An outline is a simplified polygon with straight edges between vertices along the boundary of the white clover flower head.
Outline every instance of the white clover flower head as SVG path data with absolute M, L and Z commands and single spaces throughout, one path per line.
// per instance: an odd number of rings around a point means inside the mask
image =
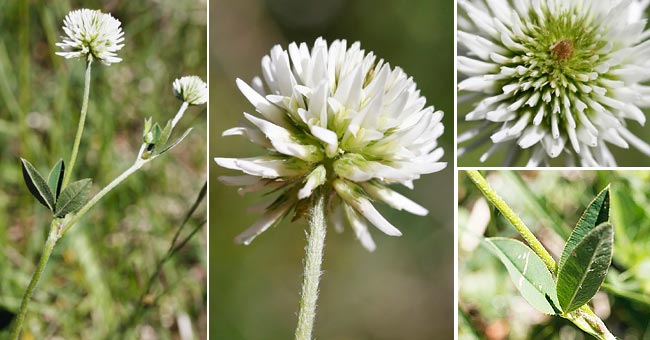
M 191 105 L 201 105 L 207 103 L 208 97 L 207 85 L 199 76 L 184 76 L 184 77 L 174 80 L 173 85 L 173 93 L 178 99 Z
M 632 120 L 644 125 L 646 118 L 641 109 L 650 106 L 650 87 L 646 84 L 650 77 L 650 30 L 646 30 L 645 10 L 649 0 L 462 0 L 458 3 L 467 15 L 459 20 L 458 42 L 467 50 L 467 55 L 458 58 L 458 70 L 468 77 L 457 85 L 461 91 L 472 92 L 478 99 L 474 109 L 465 116 L 466 121 L 483 121 L 457 138 L 459 143 L 471 142 L 459 151 L 459 156 L 491 139 L 493 145 L 480 159 L 484 161 L 499 149 L 507 148 L 506 164 L 523 149 L 530 149 L 529 167 L 544 164 L 564 152 L 568 166 L 578 162 L 583 166 L 616 166 L 616 161 L 607 143 L 623 148 L 633 147 L 650 156 L 650 146 L 628 130 L 627 123 Z
M 266 155 L 247 158 L 215 158 L 216 162 L 223 167 L 244 172 L 245 176 L 224 176 L 219 178 L 226 184 L 240 186 L 239 193 L 270 189 L 281 195 L 265 209 L 264 216 L 235 240 L 240 243 L 248 244 L 258 235 L 293 211 L 294 218 L 301 217 L 307 209 L 310 196 L 317 190 L 328 197 L 328 219 L 339 232 L 346 220 L 364 247 L 371 251 L 376 247 L 367 228 L 369 222 L 388 235 L 399 236 L 401 232 L 377 212 L 371 201 L 381 201 L 394 208 L 425 216 L 426 209 L 387 187 L 396 182 L 412 189 L 413 181 L 423 175 L 441 170 L 447 164 L 439 161 L 444 153 L 436 141 L 444 129 L 441 120 L 443 113 L 427 105 L 413 80 L 397 67 L 393 68 L 371 52 L 366 53 L 357 42 L 348 47 L 346 40 L 335 40 L 329 47 L 324 39 L 318 38 L 311 51 L 306 44 L 290 43 L 288 51 L 276 45 L 262 60 L 262 79 L 256 77 L 250 86 L 241 80 L 237 80 L 238 87 L 254 106 L 259 115 L 244 113 L 245 121 L 238 127 L 224 131 L 223 136 L 241 135 L 268 150 Z
M 90 61 L 96 60 L 106 65 L 119 62 L 123 60 L 115 54 L 125 45 L 120 44 L 124 39 L 120 21 L 109 14 L 105 14 L 98 10 L 82 9 L 70 11 L 64 20 L 63 29 L 66 35 L 62 37 L 62 42 L 55 44 L 63 49 L 63 52 L 56 52 L 56 54 L 65 57 L 66 59 L 75 58 L 84 58 Z

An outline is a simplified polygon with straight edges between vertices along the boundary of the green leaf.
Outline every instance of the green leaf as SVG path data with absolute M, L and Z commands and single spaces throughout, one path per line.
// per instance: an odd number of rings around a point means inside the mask
M 189 128 L 189 129 L 185 131 L 183 135 L 170 145 L 158 153 L 158 155 L 162 154 L 170 150 L 176 146 L 181 142 L 188 136 L 192 129 L 193 128 Z
M 52 211 L 54 211 L 55 200 L 51 190 L 42 176 L 31 163 L 26 160 L 21 158 L 23 176 L 26 184 L 29 190 L 36 199 L 42 204 L 47 207 Z
M 48 186 L 53 194 L 56 201 L 60 195 L 61 190 L 61 186 L 64 176 L 65 171 L 65 167 L 64 163 L 61 158 L 54 166 L 51 170 L 48 176 Z
M 560 269 L 563 266 L 569 255 L 586 234 L 601 223 L 609 221 L 610 193 L 610 188 L 609 185 L 604 188 L 588 206 L 581 216 L 569 238 L 562 253 L 559 265 Z
M 83 179 L 78 181 L 77 181 L 70 184 L 65 188 L 56 204 L 55 216 L 61 218 L 68 214 L 77 212 L 85 203 L 91 187 L 92 181 L 91 179 Z
M 489 249 L 496 255 L 506 267 L 513 282 L 523 297 L 534 307 L 540 311 L 547 314 L 557 314 L 559 306 L 554 282 L 551 274 L 541 259 L 527 246 L 521 242 L 513 239 L 512 238 L 487 238 L 485 243 L 489 245 Z
M 609 267 L 611 263 L 613 248 L 613 228 L 611 224 L 605 222 L 588 232 L 574 248 L 568 257 L 564 265 L 560 269 L 558 273 L 557 292 L 559 301 L 563 311 L 567 313 L 579 308 L 585 304 L 593 297 L 600 287 L 604 280 Z
M 168 119 L 167 124 L 163 129 L 161 134 L 160 135 L 160 140 L 156 145 L 156 149 L 158 149 L 158 145 L 165 145 L 169 139 L 169 137 L 172 133 L 172 121 Z M 158 150 L 154 151 L 155 152 Z
M 152 117 L 148 117 L 150 118 L 145 118 L 143 130 L 143 138 L 145 138 L 151 129 L 152 125 Z

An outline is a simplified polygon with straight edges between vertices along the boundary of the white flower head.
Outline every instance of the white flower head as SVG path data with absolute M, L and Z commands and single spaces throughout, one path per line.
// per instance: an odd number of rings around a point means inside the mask
M 173 82 L 173 92 L 176 97 L 184 102 L 186 102 L 191 105 L 201 105 L 207 103 L 208 97 L 207 85 L 199 76 L 184 76 L 184 77 L 177 79 Z
M 425 216 L 426 209 L 389 188 L 389 184 L 397 183 L 412 188 L 412 182 L 422 175 L 441 170 L 447 164 L 439 161 L 444 153 L 436 141 L 444 129 L 441 120 L 443 113 L 427 105 L 413 80 L 397 67 L 393 68 L 371 52 L 366 53 L 357 42 L 348 47 L 346 40 L 335 40 L 329 47 L 324 39 L 318 38 L 311 51 L 306 44 L 290 43 L 288 51 L 276 45 L 262 60 L 262 79 L 256 77 L 250 85 L 238 79 L 236 84 L 260 115 L 244 113 L 245 121 L 238 127 L 224 131 L 223 136 L 240 135 L 268 150 L 266 155 L 248 158 L 215 158 L 220 166 L 245 172 L 245 176 L 226 176 L 219 178 L 227 184 L 241 187 L 240 193 L 269 189 L 281 195 L 265 209 L 264 216 L 252 227 L 236 238 L 237 242 L 248 244 L 259 234 L 293 211 L 295 219 L 306 211 L 310 196 L 318 189 L 328 197 L 329 220 L 338 231 L 346 219 L 365 248 L 372 250 L 376 247 L 367 228 L 369 222 L 388 235 L 399 236 L 401 232 L 380 215 L 371 202 L 381 201 L 394 208 Z
M 481 158 L 481 162 L 501 148 L 509 149 L 506 160 L 510 160 L 524 149 L 530 149 L 529 167 L 544 164 L 563 153 L 569 166 L 577 162 L 583 166 L 616 166 L 616 161 L 607 144 L 627 148 L 631 145 L 650 156 L 650 146 L 629 131 L 627 125 L 631 120 L 644 125 L 646 118 L 641 109 L 650 106 L 650 87 L 646 85 L 650 77 L 650 30 L 646 30 L 646 19 L 644 15 L 649 0 L 462 0 L 458 3 L 467 15 L 459 20 L 458 42 L 467 50 L 467 54 L 458 58 L 458 70 L 468 77 L 457 85 L 461 91 L 473 92 L 478 99 L 473 110 L 465 116 L 466 120 L 483 122 L 458 137 L 458 143 L 472 142 L 458 151 L 460 155 L 490 140 L 494 144 Z
M 125 45 L 120 44 L 124 39 L 120 21 L 109 14 L 105 14 L 98 10 L 82 9 L 70 11 L 64 20 L 63 29 L 66 35 L 62 37 L 62 42 L 55 44 L 63 49 L 63 52 L 55 53 L 68 59 L 73 58 L 84 58 L 92 61 L 96 60 L 106 65 L 119 62 L 123 60 L 115 54 Z

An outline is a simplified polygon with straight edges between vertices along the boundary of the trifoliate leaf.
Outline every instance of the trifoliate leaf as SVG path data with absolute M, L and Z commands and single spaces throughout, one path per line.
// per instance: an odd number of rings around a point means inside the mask
M 611 263 L 613 248 L 613 227 L 607 221 L 590 230 L 574 248 L 567 258 L 564 266 L 560 267 L 558 274 L 557 291 L 559 301 L 563 311 L 567 313 L 579 308 L 585 304 L 593 297 L 600 287 L 605 278 L 608 269 Z
M 560 260 L 559 267 L 561 268 L 574 248 L 583 238 L 587 233 L 597 226 L 604 222 L 609 221 L 610 193 L 610 187 L 606 186 L 588 206 L 580 218 L 570 236 L 565 246 Z
M 55 199 L 47 183 L 42 176 L 31 163 L 26 160 L 21 158 L 23 175 L 26 184 L 29 190 L 36 199 L 42 204 L 47 207 L 52 211 L 54 211 Z
M 513 239 L 505 238 L 489 238 L 484 241 L 493 253 L 498 256 L 501 261 L 506 267 L 513 282 L 523 297 L 534 307 L 540 311 L 547 314 L 556 314 L 559 306 L 554 282 L 551 274 L 541 259 L 527 246 L 521 242 Z
M 64 162 L 61 158 L 54 166 L 51 170 L 48 176 L 48 186 L 53 194 L 56 201 L 60 195 L 62 182 L 64 177 L 65 171 L 65 167 Z
M 91 179 L 83 179 L 78 181 L 77 181 L 70 184 L 65 188 L 56 204 L 55 216 L 61 218 L 68 214 L 77 212 L 85 203 L 91 187 L 92 181 Z

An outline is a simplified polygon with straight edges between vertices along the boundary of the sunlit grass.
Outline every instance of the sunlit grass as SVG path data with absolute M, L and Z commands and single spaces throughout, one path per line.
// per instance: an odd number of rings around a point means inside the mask
M 0 35 L 0 184 L 0 309 L 15 312 L 37 260 L 47 232 L 50 215 L 31 198 L 23 183 L 19 156 L 34 160 L 38 168 L 53 164 L 60 157 L 68 159 L 80 108 L 84 69 L 83 62 L 66 60 L 54 55 L 61 31 L 60 24 L 68 10 L 82 6 L 109 11 L 123 22 L 126 45 L 119 55 L 129 62 L 94 68 L 88 115 L 74 178 L 93 177 L 93 194 L 132 163 L 140 143 L 143 120 L 148 116 L 160 121 L 172 118 L 178 103 L 171 92 L 171 81 L 184 74 L 195 74 L 205 77 L 206 59 L 205 2 L 143 2 L 115 1 L 105 8 L 101 2 L 61 2 L 38 6 L 26 1 L 0 2 Z M 190 126 L 196 128 L 184 143 L 135 175 L 104 199 L 57 247 L 34 296 L 26 321 L 24 335 L 37 339 L 57 337 L 68 339 L 110 339 L 136 305 L 148 279 L 167 250 L 174 233 L 205 181 L 205 108 L 190 110 L 180 124 L 178 132 Z M 177 255 L 166 264 L 152 291 L 139 323 L 126 332 L 125 339 L 152 332 L 162 339 L 178 334 L 179 320 L 189 319 L 196 336 L 203 334 L 205 327 L 205 238 L 202 231 Z M 189 224 L 196 225 L 204 220 L 205 208 L 201 207 Z M 6 324 L 4 313 L 0 313 L 0 327 Z M 3 328 L 0 338 L 7 336 Z

